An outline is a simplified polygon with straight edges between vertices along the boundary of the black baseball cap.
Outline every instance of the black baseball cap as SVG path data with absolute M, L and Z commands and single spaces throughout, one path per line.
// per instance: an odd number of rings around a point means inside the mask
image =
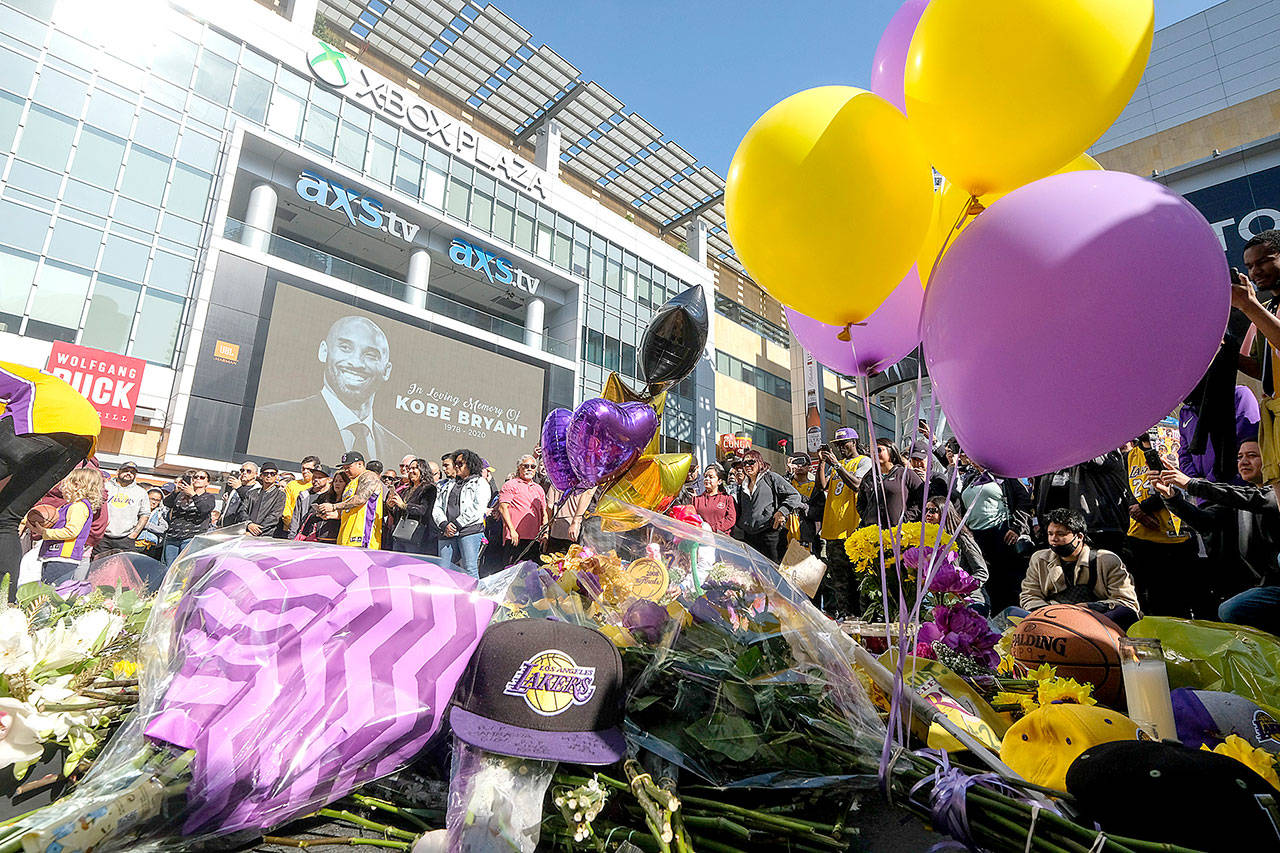
M 117 471 L 132 470 L 136 473 L 138 469 L 138 467 L 134 462 L 130 461 L 126 461 L 118 467 Z
M 515 619 L 492 626 L 485 633 L 459 683 L 448 721 L 455 735 L 468 744 L 503 755 L 593 765 L 611 765 L 623 757 L 626 743 L 621 731 L 624 701 L 622 665 L 618 650 L 607 637 L 593 629 L 545 619 Z
M 1276 850 L 1280 843 L 1280 836 L 1267 811 L 1277 793 L 1268 782 L 1243 763 L 1223 755 L 1186 747 L 1178 743 L 1128 740 L 1097 744 L 1078 756 L 1065 773 L 1066 789 L 1074 798 L 1083 816 L 1106 832 L 1156 842 L 1167 842 L 1202 851 Z
M 366 461 L 362 453 L 353 450 L 351 451 L 347 451 L 341 458 L 340 465 L 345 466 L 357 462 L 364 462 Z

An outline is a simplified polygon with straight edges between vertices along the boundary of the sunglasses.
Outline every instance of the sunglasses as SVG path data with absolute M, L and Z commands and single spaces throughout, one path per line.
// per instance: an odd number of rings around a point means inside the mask
M 277 476 L 279 472 L 272 470 L 264 470 L 260 472 L 261 476 Z
M 519 467 L 522 469 L 534 469 L 536 470 L 538 466 L 535 464 L 523 464 Z

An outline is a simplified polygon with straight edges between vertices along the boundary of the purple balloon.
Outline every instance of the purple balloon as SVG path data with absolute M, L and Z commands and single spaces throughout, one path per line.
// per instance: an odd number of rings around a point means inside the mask
M 542 428 L 541 441 L 544 462 L 548 476 L 556 489 L 563 493 L 578 488 L 578 482 L 569 461 L 567 446 L 567 428 L 573 413 L 569 409 L 555 408 L 547 417 Z
M 658 426 L 657 415 L 653 408 L 643 403 L 616 403 L 600 398 L 593 398 L 582 403 L 573 414 L 567 429 L 567 445 L 568 459 L 581 487 L 597 485 L 624 470 L 636 461 L 655 434 Z
M 929 0 L 906 0 L 890 20 L 877 46 L 873 59 L 870 81 L 870 91 L 894 104 L 901 112 L 906 113 L 904 87 L 905 67 L 911 41 L 920 19 Z
M 788 322 L 797 339 L 822 364 L 844 375 L 864 375 L 885 370 L 909 354 L 919 343 L 919 321 L 923 297 L 923 291 L 917 268 L 913 267 L 908 274 L 883 303 L 864 322 L 850 327 L 850 341 L 838 340 L 843 327 L 831 325 L 815 320 L 790 308 L 785 309 Z
M 921 323 L 924 355 L 941 404 L 960 444 L 975 461 L 1003 476 L 1032 476 L 1065 468 L 1109 451 L 1144 431 L 1172 411 L 1199 380 L 1222 341 L 1229 310 L 1228 268 L 1216 234 L 1199 212 L 1187 201 L 1160 184 L 1122 172 L 1089 171 L 1055 175 L 1029 184 L 996 201 L 962 232 L 943 258 L 925 295 Z

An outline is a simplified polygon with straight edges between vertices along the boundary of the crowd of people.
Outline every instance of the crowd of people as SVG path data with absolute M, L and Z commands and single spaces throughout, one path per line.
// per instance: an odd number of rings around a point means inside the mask
M 1052 603 L 1084 604 L 1126 625 L 1146 614 L 1218 619 L 1280 633 L 1280 406 L 1272 397 L 1280 343 L 1280 229 L 1250 239 L 1243 256 L 1248 275 L 1233 273 L 1231 319 L 1216 358 L 1178 411 L 1180 450 L 1175 465 L 1156 451 L 1151 431 L 1081 464 L 1026 480 L 998 476 L 968 456 L 955 439 L 936 443 L 925 421 L 906 447 L 882 437 L 866 448 L 854 428 L 841 427 L 813 454 L 796 454 L 779 473 L 754 449 L 692 471 L 675 504 L 690 506 L 711 530 L 738 538 L 777 563 L 794 542 L 828 565 L 817 602 L 835 618 L 864 613 L 844 542 L 862 526 L 920 522 L 940 525 L 956 543 L 960 565 L 984 585 L 972 604 L 984 613 L 1025 613 Z M 576 542 L 594 501 L 594 490 L 562 496 L 550 483 L 538 447 L 520 458 L 502 480 L 489 462 L 465 447 L 431 459 L 406 454 L 394 469 L 351 449 L 332 467 L 313 454 L 302 458 L 297 475 L 268 462 L 248 461 L 218 476 L 190 469 L 171 482 L 141 486 L 136 466 L 128 462 L 107 477 L 89 460 L 96 434 L 90 410 L 37 371 L 6 364 L 2 374 L 10 409 L 42 388 L 46 409 L 28 409 L 65 425 L 54 430 L 1 417 L 0 462 L 9 480 L 0 503 L 0 556 L 12 557 L 13 531 L 21 522 L 47 582 L 78 577 L 90 556 L 137 550 L 168 566 L 194 538 L 214 529 L 240 527 L 249 535 L 434 555 L 474 577 Z M 1260 381 L 1259 393 L 1237 382 L 1240 373 Z

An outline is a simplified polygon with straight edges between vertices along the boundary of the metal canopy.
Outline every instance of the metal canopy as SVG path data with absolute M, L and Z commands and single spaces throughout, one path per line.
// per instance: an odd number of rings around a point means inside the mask
M 743 272 L 726 233 L 723 203 L 724 179 L 673 141 L 596 82 L 582 79 L 581 71 L 545 45 L 534 47 L 530 33 L 492 4 L 482 6 L 474 0 L 320 0 L 324 15 L 358 39 L 404 67 L 407 72 L 463 103 L 521 143 L 528 141 L 543 123 L 554 118 L 562 127 L 561 165 L 657 223 L 665 234 L 700 216 L 709 226 L 709 255 Z

